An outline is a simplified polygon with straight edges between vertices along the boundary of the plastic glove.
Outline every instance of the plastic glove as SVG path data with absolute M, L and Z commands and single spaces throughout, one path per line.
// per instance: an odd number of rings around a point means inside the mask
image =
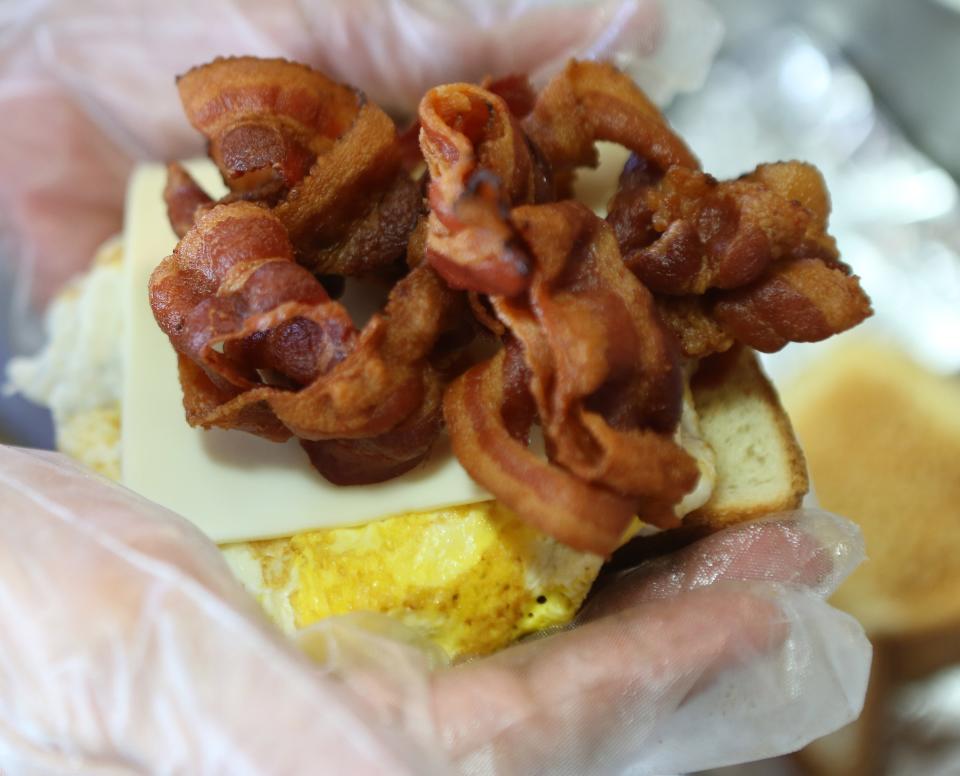
M 858 624 L 823 601 L 864 555 L 855 526 L 820 511 L 799 512 L 730 529 L 625 575 L 592 600 L 575 627 L 462 665 L 431 670 L 433 655 L 394 635 L 381 619 L 358 616 L 324 620 L 299 636 L 319 662 L 312 663 L 261 618 L 253 601 L 233 581 L 216 548 L 181 518 L 81 469 L 60 455 L 0 448 L 0 772 L 7 774 L 164 774 L 435 773 L 663 774 L 727 764 L 789 752 L 853 719 L 862 707 L 871 650 Z
M 277 0 L 267 3 L 250 0 L 165 0 L 76 2 L 58 0 L 10 4 L 0 12 L 0 162 L 0 219 L 0 233 L 13 242 L 5 252 L 18 258 L 21 280 L 41 303 L 68 278 L 85 267 L 97 245 L 120 228 L 125 179 L 135 160 L 182 158 L 202 153 L 202 140 L 184 120 L 173 77 L 218 55 L 282 56 L 318 66 L 330 75 L 363 88 L 371 98 L 391 110 L 412 112 L 424 91 L 436 83 L 529 71 L 541 81 L 573 56 L 610 58 L 631 72 L 656 99 L 665 100 L 679 90 L 698 87 L 719 42 L 720 26 L 715 14 L 699 0 L 616 0 L 552 2 L 548 0 L 458 0 Z

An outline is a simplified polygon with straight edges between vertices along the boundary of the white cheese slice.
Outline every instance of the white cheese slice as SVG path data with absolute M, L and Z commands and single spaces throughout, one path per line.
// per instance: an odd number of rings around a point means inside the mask
M 166 174 L 163 164 L 141 165 L 133 175 L 127 194 L 123 268 L 124 378 L 122 397 L 122 480 L 129 488 L 183 515 L 219 544 L 294 535 L 305 531 L 362 524 L 406 512 L 429 510 L 492 499 L 491 495 L 473 481 L 451 453 L 447 437 L 441 437 L 428 460 L 408 474 L 380 484 L 357 487 L 333 486 L 316 472 L 295 440 L 278 445 L 238 431 L 192 429 L 185 420 L 174 350 L 151 316 L 147 289 L 150 273 L 173 249 L 177 240 L 168 223 L 162 195 Z M 715 480 L 712 449 L 700 440 L 693 403 L 686 394 L 683 420 L 677 441 L 698 460 L 702 476 L 696 489 L 677 507 L 681 516 L 708 500 Z M 601 164 L 597 171 L 582 171 L 576 194 L 601 213 L 605 211 L 606 193 L 614 188 L 628 153 L 614 144 L 598 144 Z M 216 168 L 207 160 L 186 163 L 188 169 L 213 197 L 226 192 Z M 349 287 L 344 300 L 359 325 L 373 313 L 361 297 L 351 301 Z M 532 446 L 543 456 L 542 441 L 535 427 Z
M 574 197 L 590 206 L 600 217 L 605 217 L 610 198 L 617 188 L 620 174 L 630 155 L 629 149 L 611 142 L 602 141 L 596 143 L 599 165 L 595 168 L 578 168 L 573 186 Z
M 162 196 L 166 169 L 160 164 L 142 165 L 132 177 L 126 204 L 124 280 L 124 373 L 122 401 L 122 479 L 127 487 L 183 515 L 218 543 L 288 536 L 310 530 L 360 524 L 404 512 L 433 509 L 490 499 L 491 495 L 474 483 L 444 443 L 438 444 L 428 460 L 408 474 L 377 485 L 342 487 L 331 485 L 312 468 L 296 440 L 280 445 L 237 431 L 193 429 L 186 424 L 173 347 L 154 321 L 148 301 L 148 279 L 155 266 L 173 250 L 177 240 L 168 223 Z M 225 190 L 214 165 L 204 160 L 186 166 L 211 195 L 220 196 Z

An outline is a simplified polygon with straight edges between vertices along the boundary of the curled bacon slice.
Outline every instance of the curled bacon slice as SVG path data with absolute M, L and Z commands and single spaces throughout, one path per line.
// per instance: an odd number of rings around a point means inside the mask
M 220 407 L 238 396 L 243 391 L 232 386 L 218 385 L 201 366 L 182 354 L 178 354 L 178 373 L 183 395 L 183 402 L 187 421 L 191 426 L 212 427 L 208 420 Z M 275 442 L 284 442 L 292 436 L 290 431 L 280 422 L 264 402 L 248 404 L 242 412 L 236 414 L 227 428 L 244 431 Z
M 524 128 L 552 166 L 559 182 L 569 188 L 575 168 L 584 166 L 595 167 L 598 161 L 594 142 L 602 140 L 618 143 L 664 171 L 675 165 L 691 168 L 698 167 L 697 160 L 681 139 L 672 131 L 660 111 L 628 77 L 609 64 L 572 60 L 562 72 L 553 78 L 539 95 L 532 113 L 524 122 Z
M 300 441 L 313 464 L 330 481 L 339 485 L 354 485 L 387 480 L 411 470 L 427 456 L 442 427 L 442 407 L 443 385 L 434 373 L 428 371 L 426 384 L 427 389 L 419 409 L 392 429 L 380 435 L 367 438 Z
M 499 500 L 510 507 L 527 522 L 571 547 L 604 555 L 608 554 L 619 544 L 634 513 L 634 504 L 628 499 L 574 477 L 559 467 L 543 461 L 512 433 L 505 416 L 511 403 L 517 400 L 509 391 L 513 385 L 505 373 L 517 370 L 516 355 L 511 359 L 509 349 L 503 349 L 492 359 L 474 367 L 449 386 L 444 401 L 444 414 L 455 454 L 475 480 L 494 493 Z
M 488 77 L 484 79 L 481 85 L 484 89 L 497 95 L 503 99 L 513 115 L 519 119 L 524 118 L 531 113 L 536 102 L 537 96 L 528 78 L 523 75 L 513 74 L 495 79 Z
M 422 212 L 421 195 L 402 166 L 402 149 L 392 120 L 358 91 L 336 83 L 308 67 L 285 61 L 241 57 L 224 59 L 191 70 L 177 81 L 182 101 L 190 122 L 208 138 L 211 156 L 232 192 L 225 200 L 248 199 L 271 205 L 287 230 L 300 263 L 317 274 L 358 275 L 388 265 L 403 256 L 409 235 Z
M 776 265 L 775 269 L 755 283 L 724 295 L 712 308 L 717 321 L 738 340 L 760 351 L 775 352 L 790 342 L 813 342 L 822 340 L 856 325 L 871 314 L 870 304 L 856 279 L 838 267 L 831 267 L 815 259 L 798 259 Z
M 189 422 L 205 427 L 243 428 L 271 439 L 283 439 L 292 434 L 306 440 L 369 440 L 352 446 L 349 441 L 314 456 L 314 461 L 340 460 L 328 466 L 332 477 L 366 482 L 394 474 L 402 464 L 414 465 L 423 457 L 438 428 L 439 400 L 424 401 L 437 392 L 437 377 L 427 360 L 434 345 L 450 322 L 454 296 L 425 264 L 395 285 L 383 313 L 376 315 L 359 334 L 342 306 L 329 300 L 319 281 L 296 263 L 282 223 L 269 209 L 243 202 L 218 206 L 204 215 L 151 277 L 150 296 L 155 317 L 181 357 L 181 377 Z M 357 456 L 354 447 L 391 453 L 389 462 L 344 475 L 344 457 Z
M 787 258 L 820 258 L 834 263 L 838 256 L 833 240 L 826 233 L 827 207 L 824 182 L 815 168 L 795 161 L 762 166 L 742 179 L 720 182 L 697 170 L 674 166 L 653 183 L 647 168 L 634 160 L 625 170 L 609 216 L 624 249 L 626 263 L 652 291 L 672 295 L 702 294 L 712 288 L 728 289 L 741 287 L 760 276 L 772 262 Z M 786 194 L 777 189 L 779 185 L 794 182 Z
M 158 323 L 178 351 L 200 365 L 216 384 L 248 389 L 260 383 L 257 369 L 270 369 L 296 382 L 307 382 L 343 358 L 353 335 L 350 319 L 339 305 L 331 304 L 323 287 L 311 274 L 293 261 L 292 249 L 282 225 L 267 209 L 243 202 L 218 206 L 205 215 L 154 272 L 150 282 L 151 305 Z M 325 306 L 319 315 L 316 307 Z
M 427 358 L 442 330 L 450 293 L 427 266 L 413 272 L 395 286 L 385 309 L 366 325 L 347 357 L 302 389 L 294 391 L 267 386 L 250 389 L 208 415 L 202 425 L 230 427 L 234 418 L 252 404 L 265 402 L 281 422 L 299 438 L 308 440 L 369 438 L 388 432 L 419 408 L 428 390 Z
M 496 384 L 504 370 L 518 372 L 507 360 L 476 368 L 451 386 L 444 409 L 456 453 L 473 477 L 525 517 L 533 514 L 536 526 L 573 546 L 604 554 L 614 549 L 631 517 L 640 506 L 657 505 L 651 513 L 661 517 L 695 484 L 698 474 L 695 463 L 671 438 L 680 414 L 681 379 L 674 347 L 657 319 L 651 295 L 624 267 L 612 230 L 579 202 L 516 207 L 510 217 L 535 260 L 528 297 L 493 298 L 494 308 L 522 348 L 529 390 L 546 439 L 550 462 L 541 462 L 518 440 L 527 434 L 520 421 L 509 425 L 503 413 L 511 392 Z M 515 439 L 498 452 L 487 450 L 483 463 L 477 461 L 483 436 Z M 558 480 L 567 479 L 562 491 L 571 494 L 564 515 L 551 519 Z M 537 480 L 527 489 L 517 488 L 512 471 Z M 575 522 L 587 522 L 590 540 L 580 537 Z
M 761 350 L 776 351 L 791 341 L 817 341 L 856 325 L 871 313 L 868 298 L 839 258 L 833 238 L 826 232 L 830 203 L 822 177 L 814 167 L 796 161 L 765 165 L 735 180 L 719 182 L 698 170 L 672 166 L 665 174 L 635 156 L 626 166 L 608 218 L 614 227 L 628 266 L 659 298 L 661 313 L 680 341 L 684 355 L 697 358 L 727 348 L 734 339 Z
M 217 59 L 208 64 L 192 69 L 178 79 L 177 84 L 187 118 L 209 141 L 209 152 L 231 190 L 262 199 L 281 194 L 301 181 L 317 157 L 325 153 L 354 122 L 363 98 L 356 90 L 336 83 L 308 67 L 283 60 L 237 57 Z
M 531 389 L 546 438 L 551 444 L 553 457 L 580 477 L 608 485 L 620 492 L 673 503 L 696 482 L 696 474 L 687 455 L 670 438 L 680 418 L 682 386 L 676 350 L 657 318 L 650 293 L 624 268 L 612 230 L 584 206 L 569 201 L 549 205 L 515 208 L 511 218 L 538 263 L 525 307 L 506 299 L 493 300 L 499 315 L 522 343 L 532 375 Z
M 167 179 L 163 195 L 167 209 L 168 219 L 175 234 L 180 238 L 184 237 L 195 221 L 198 211 L 212 206 L 213 200 L 194 180 L 180 164 L 172 163 L 167 165 Z
M 452 287 L 510 296 L 523 292 L 529 280 L 529 261 L 505 218 L 510 206 L 535 201 L 545 179 L 516 120 L 504 98 L 472 84 L 453 84 L 430 89 L 419 105 L 420 143 L 430 176 L 428 195 L 430 207 L 426 255 L 431 264 Z
M 313 271 L 331 274 L 356 275 L 389 264 L 403 255 L 409 237 L 422 211 L 421 197 L 416 185 L 402 167 L 401 152 L 393 121 L 375 105 L 365 102 L 348 130 L 328 152 L 317 159 L 307 176 L 275 209 L 276 215 L 285 226 L 297 251 L 299 261 Z

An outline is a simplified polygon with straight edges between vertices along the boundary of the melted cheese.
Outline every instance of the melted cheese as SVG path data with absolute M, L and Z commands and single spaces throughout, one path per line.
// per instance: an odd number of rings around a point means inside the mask
M 577 170 L 573 188 L 574 196 L 592 209 L 601 217 L 606 217 L 609 201 L 616 189 L 620 174 L 630 155 L 629 149 L 614 143 L 602 141 L 595 144 L 597 152 L 598 164 L 596 168 L 581 168 Z

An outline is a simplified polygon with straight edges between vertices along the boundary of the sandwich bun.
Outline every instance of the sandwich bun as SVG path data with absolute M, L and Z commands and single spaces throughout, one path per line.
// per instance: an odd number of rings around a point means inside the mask
M 815 493 L 824 507 L 854 519 L 862 528 L 870 561 L 858 568 L 838 591 L 832 602 L 853 614 L 871 635 L 907 635 L 960 624 L 960 470 L 960 380 L 934 374 L 917 364 L 898 348 L 875 341 L 858 338 L 834 347 L 802 377 L 787 385 L 784 397 L 809 458 Z

